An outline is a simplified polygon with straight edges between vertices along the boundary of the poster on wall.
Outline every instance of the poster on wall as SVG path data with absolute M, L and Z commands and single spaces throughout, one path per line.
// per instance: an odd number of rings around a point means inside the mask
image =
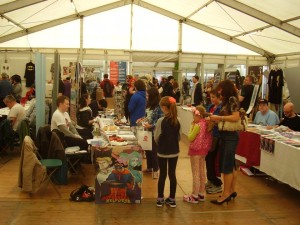
M 126 79 L 127 71 L 127 62 L 121 61 L 120 62 L 110 61 L 110 79 L 115 85 L 117 81 L 120 81 L 121 83 L 125 83 Z
M 121 83 L 125 83 L 126 82 L 127 68 L 127 62 L 121 61 L 122 62 L 118 62 L 119 75 L 119 79 L 118 79 Z
M 118 62 L 110 61 L 110 79 L 115 85 L 118 80 L 119 76 Z
M 254 83 L 259 84 L 259 85 L 262 84 L 262 71 L 263 67 L 261 66 L 250 66 L 248 67 L 249 75 L 250 75 L 254 77 Z
M 260 86 L 257 84 L 253 86 L 255 87 L 254 88 L 253 90 L 251 99 L 249 107 L 246 113 L 246 114 L 250 114 L 252 110 L 255 106 L 256 104 L 256 100 L 258 95 L 259 89 Z
M 76 67 L 76 62 L 69 62 L 69 65 L 67 66 L 63 66 L 63 70 L 61 78 L 62 80 L 66 80 L 67 77 L 70 77 L 72 81 L 73 80 L 75 79 Z
M 142 167 L 141 169 L 142 161 L 142 156 L 139 146 L 130 146 L 128 147 L 114 147 L 113 149 L 105 150 L 94 150 L 94 160 L 96 167 L 97 174 L 95 180 L 95 204 L 121 203 L 125 203 L 130 204 L 141 203 Z
M 69 74 L 69 67 L 65 66 L 63 66 L 63 74 L 64 76 L 68 76 Z

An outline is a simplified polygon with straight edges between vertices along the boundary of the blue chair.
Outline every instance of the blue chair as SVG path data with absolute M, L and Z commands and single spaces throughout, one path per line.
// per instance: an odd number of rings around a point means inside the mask
M 42 159 L 38 160 L 38 156 L 40 159 L 41 157 L 33 141 L 30 136 L 25 136 L 21 150 L 21 159 L 19 173 L 19 187 L 21 187 L 23 191 L 33 193 L 36 191 L 46 182 L 45 192 L 50 182 L 60 198 L 62 196 L 56 187 L 53 182 L 54 181 L 54 175 L 56 171 L 60 169 L 62 165 L 62 161 L 59 159 Z
M 47 185 L 50 183 L 53 187 L 61 199 L 61 197 L 62 197 L 60 193 L 56 187 L 56 186 L 53 182 L 53 181 L 55 182 L 54 174 L 62 167 L 62 161 L 59 159 L 41 159 L 40 161 L 42 165 L 46 167 L 47 171 L 47 180 L 48 184 Z

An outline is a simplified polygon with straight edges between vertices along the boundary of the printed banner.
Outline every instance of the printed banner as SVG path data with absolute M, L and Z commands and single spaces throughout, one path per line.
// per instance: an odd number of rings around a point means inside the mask
M 115 85 L 118 80 L 119 78 L 119 75 L 118 62 L 110 61 L 110 78 L 109 78 Z
M 127 63 L 123 61 L 122 62 L 118 62 L 119 75 L 119 79 L 118 79 L 121 83 L 125 83 L 126 82 L 127 68 Z
M 126 82 L 127 68 L 127 62 L 122 61 L 118 62 L 110 61 L 110 79 L 115 85 L 117 81 L 121 81 L 119 82 L 124 83 Z
M 106 150 L 93 150 L 94 160 L 96 166 L 97 174 L 95 181 L 95 204 L 116 203 L 141 203 L 142 168 L 142 157 L 140 149 L 138 146 L 133 146 L 131 147 L 126 147 L 122 150 L 116 151 L 112 149 Z M 113 148 L 116 149 L 117 147 Z

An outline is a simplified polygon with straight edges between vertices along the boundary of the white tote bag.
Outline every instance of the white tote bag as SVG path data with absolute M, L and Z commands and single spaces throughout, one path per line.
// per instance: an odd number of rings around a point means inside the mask
M 140 145 L 143 150 L 148 150 L 148 151 L 152 150 L 152 132 L 150 131 L 145 130 L 142 128 L 138 128 L 137 131 L 138 144 Z

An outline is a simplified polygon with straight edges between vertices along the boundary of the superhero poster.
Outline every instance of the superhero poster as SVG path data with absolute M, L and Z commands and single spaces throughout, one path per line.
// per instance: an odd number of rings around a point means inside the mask
M 118 203 L 124 203 L 128 204 L 141 203 L 142 167 L 141 169 L 142 161 L 142 157 L 141 153 L 139 149 L 134 149 L 135 147 L 116 152 L 114 150 L 103 152 L 99 151 L 94 153 L 94 162 L 96 166 L 97 172 L 95 183 L 95 204 Z M 106 154 L 110 152 L 110 155 Z

